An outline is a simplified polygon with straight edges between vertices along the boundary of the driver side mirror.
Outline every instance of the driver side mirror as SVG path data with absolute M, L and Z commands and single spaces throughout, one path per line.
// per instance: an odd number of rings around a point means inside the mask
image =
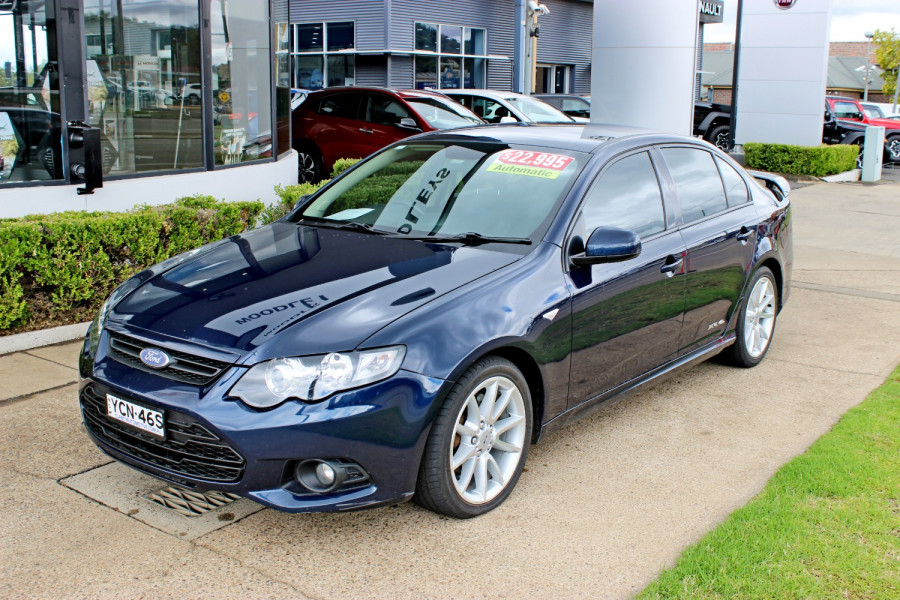
M 629 230 L 613 227 L 598 227 L 593 231 L 588 239 L 584 252 L 571 257 L 571 261 L 575 266 L 580 266 L 623 261 L 637 257 L 642 249 L 641 240 L 637 233 Z
M 499 123 L 518 123 L 517 119 L 511 116 L 503 116 L 502 118 L 501 116 Z
M 310 196 L 311 195 L 304 195 L 299 198 L 298 199 L 295 203 L 292 210 L 296 210 L 298 208 L 307 201 Z
M 413 118 L 409 117 L 405 117 L 400 119 L 399 123 L 397 123 L 397 127 L 404 129 L 412 130 L 417 131 L 421 131 L 421 129 Z

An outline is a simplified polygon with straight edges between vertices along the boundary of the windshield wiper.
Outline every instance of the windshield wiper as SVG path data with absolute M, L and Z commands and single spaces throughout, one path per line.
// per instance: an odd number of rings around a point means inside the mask
M 409 237 L 403 236 L 403 239 L 407 239 L 432 242 L 460 242 L 469 245 L 475 245 L 487 243 L 496 243 L 515 244 L 532 245 L 532 240 L 528 238 L 502 237 L 485 236 L 476 232 L 466 232 L 450 236 L 421 236 Z
M 378 235 L 387 235 L 391 232 L 384 231 L 376 228 L 370 224 L 348 221 L 338 221 L 317 217 L 302 217 L 296 223 L 339 229 L 349 230 Z

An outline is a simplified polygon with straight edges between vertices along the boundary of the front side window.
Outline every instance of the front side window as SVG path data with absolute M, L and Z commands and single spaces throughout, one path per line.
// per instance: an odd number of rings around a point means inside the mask
M 294 88 L 317 90 L 327 87 L 355 85 L 355 23 L 351 21 L 333 22 L 301 23 L 295 25 L 295 41 L 291 55 L 294 66 Z
M 663 148 L 662 153 L 675 183 L 678 199 L 685 224 L 693 222 L 723 211 L 728 207 L 722 181 L 711 154 L 703 150 L 688 148 Z
M 409 111 L 399 102 L 392 98 L 381 94 L 368 94 L 368 105 L 366 113 L 366 121 L 382 125 L 398 125 L 403 118 L 411 118 Z
M 612 165 L 603 173 L 587 195 L 583 209 L 586 231 L 591 232 L 598 227 L 616 227 L 633 231 L 643 238 L 665 230 L 665 215 L 660 187 L 656 172 L 647 152 L 641 152 L 622 159 Z
M 417 54 L 415 58 L 415 79 L 414 84 L 416 89 L 469 89 L 486 87 L 486 30 L 453 25 L 426 23 L 415 23 L 415 51 L 434 54 Z
M 354 222 L 368 225 L 380 232 L 399 236 L 435 238 L 471 233 L 492 237 L 533 238 L 543 232 L 567 189 L 583 166 L 584 156 L 575 152 L 517 148 L 494 144 L 458 145 L 424 143 L 397 146 L 379 154 L 359 166 L 328 188 L 294 219 L 324 224 Z

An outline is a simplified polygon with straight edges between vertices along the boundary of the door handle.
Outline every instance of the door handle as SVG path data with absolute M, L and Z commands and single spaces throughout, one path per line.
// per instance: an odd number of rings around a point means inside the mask
M 745 226 L 742 226 L 739 232 L 735 237 L 745 246 L 747 242 L 752 235 L 753 232 Z
M 664 263 L 660 269 L 661 272 L 666 274 L 668 277 L 672 277 L 681 266 L 683 263 L 683 257 L 679 256 L 669 255 L 666 258 Z
M 373 133 L 373 130 L 371 129 L 363 128 L 359 128 L 359 130 L 360 132 L 369 134 Z

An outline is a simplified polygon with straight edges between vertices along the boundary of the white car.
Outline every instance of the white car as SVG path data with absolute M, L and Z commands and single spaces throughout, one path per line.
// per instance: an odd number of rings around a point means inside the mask
M 440 92 L 462 104 L 488 123 L 512 123 L 516 122 L 535 123 L 572 123 L 576 120 L 546 103 L 536 98 L 518 93 L 479 89 L 467 89 L 463 90 L 441 89 Z

